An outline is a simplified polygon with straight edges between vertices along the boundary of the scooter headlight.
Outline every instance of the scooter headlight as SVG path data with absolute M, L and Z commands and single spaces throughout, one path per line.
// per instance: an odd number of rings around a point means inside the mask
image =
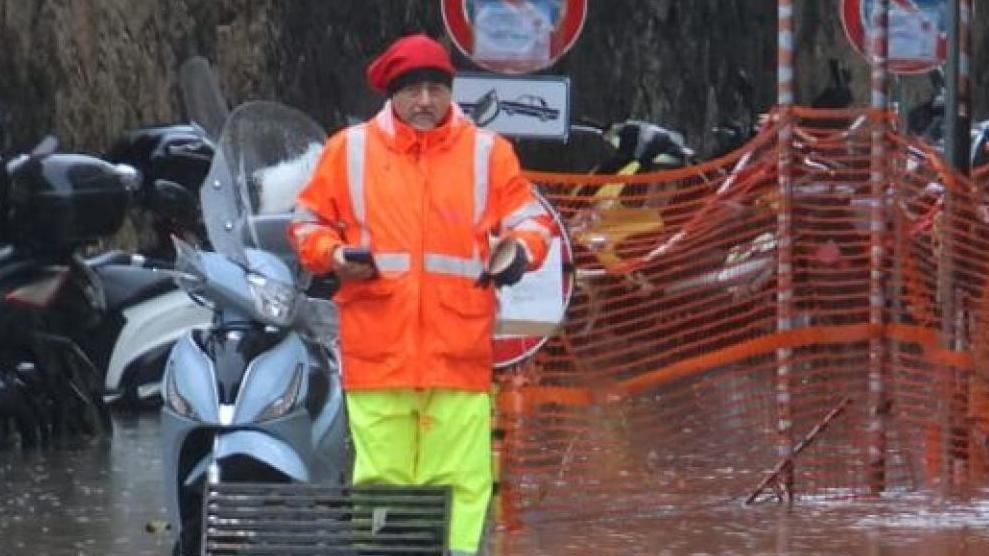
M 176 413 L 181 416 L 192 419 L 198 419 L 199 417 L 188 401 L 179 393 L 174 373 L 169 373 L 164 392 L 164 401 L 166 405 Z
M 296 292 L 293 287 L 256 273 L 248 273 L 247 279 L 257 313 L 261 316 L 277 326 L 286 326 L 291 323 L 294 317 L 294 311 Z
M 263 421 L 279 418 L 289 412 L 295 405 L 302 387 L 303 375 L 303 367 L 301 364 L 296 366 L 289 384 L 284 392 L 267 406 L 259 415 L 258 420 Z

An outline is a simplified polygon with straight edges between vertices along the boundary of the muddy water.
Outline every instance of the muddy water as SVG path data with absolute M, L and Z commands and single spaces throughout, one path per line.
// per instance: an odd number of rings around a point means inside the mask
M 488 540 L 487 553 L 492 556 L 596 556 L 603 555 L 684 556 L 989 556 L 989 491 L 971 500 L 939 502 L 919 495 L 906 495 L 876 502 L 804 502 L 791 511 L 770 504 L 748 509 L 729 503 L 693 499 L 642 515 L 633 514 L 619 518 L 541 524 L 538 519 L 519 530 L 494 532 Z M 71 443 L 44 452 L 24 453 L 7 445 L 0 448 L 0 556 L 40 555 L 77 556 L 100 555 L 126 556 L 170 554 L 171 540 L 167 532 L 148 532 L 165 519 L 157 443 L 157 420 L 154 415 L 118 416 L 114 436 L 111 442 L 90 441 Z

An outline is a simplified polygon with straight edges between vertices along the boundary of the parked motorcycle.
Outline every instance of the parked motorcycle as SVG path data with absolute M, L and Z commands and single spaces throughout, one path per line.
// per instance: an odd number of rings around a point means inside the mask
M 104 158 L 112 162 L 125 163 L 137 169 L 140 178 L 125 212 L 130 216 L 137 212 L 147 216 L 155 238 L 140 254 L 115 250 L 75 261 L 81 271 L 90 276 L 92 289 L 98 293 L 89 318 L 69 323 L 66 332 L 80 347 L 102 378 L 104 402 L 130 406 L 156 405 L 160 399 L 159 386 L 167 350 L 186 329 L 209 325 L 211 314 L 191 301 L 162 270 L 171 268 L 174 258 L 173 250 L 160 247 L 174 235 L 200 245 L 205 243 L 205 229 L 199 215 L 198 189 L 208 170 L 213 147 L 202 129 L 194 124 L 142 127 L 126 133 Z
M 101 372 L 103 398 L 106 403 L 133 408 L 156 406 L 160 403 L 160 381 L 169 349 L 184 332 L 192 328 L 209 326 L 212 314 L 207 309 L 193 302 L 178 288 L 169 272 L 174 262 L 150 259 L 139 255 L 118 251 L 111 251 L 83 261 L 102 288 L 105 300 L 98 318 L 88 326 L 75 328 L 74 333 L 80 345 Z
M 942 70 L 938 69 L 929 72 L 932 87 L 931 97 L 909 110 L 906 119 L 907 131 L 922 139 L 943 154 L 945 146 L 944 128 L 945 124 L 945 83 Z M 901 200 L 900 205 L 911 224 L 911 233 L 916 234 L 934 233 L 935 224 L 942 209 L 945 187 L 939 178 L 927 183 L 915 193 Z M 970 145 L 969 154 L 970 176 L 985 175 L 985 167 L 989 162 L 989 120 L 984 120 L 973 124 L 970 130 Z M 922 148 L 908 146 L 905 168 L 907 174 L 913 174 L 925 163 L 924 159 L 931 155 Z M 979 219 L 984 223 L 989 222 L 989 206 L 981 203 L 976 212 Z
M 747 297 L 764 286 L 774 276 L 776 240 L 772 233 L 750 234 L 736 244 L 712 246 L 708 251 L 688 259 L 669 257 L 693 240 L 694 231 L 712 221 L 735 221 L 767 210 L 770 200 L 753 207 L 744 203 L 736 187 L 759 173 L 752 165 L 753 152 L 740 155 L 727 175 L 709 175 L 717 188 L 703 186 L 708 177 L 700 169 L 696 175 L 667 181 L 663 185 L 614 183 L 586 188 L 597 198 L 569 216 L 567 224 L 576 244 L 593 253 L 594 259 L 577 271 L 579 290 L 589 298 L 584 333 L 595 327 L 601 301 L 596 299 L 595 289 L 607 290 L 609 283 L 620 279 L 626 288 L 652 297 L 663 296 L 675 303 L 686 304 L 683 300 L 729 294 L 729 300 Z M 612 156 L 597 167 L 606 172 L 628 174 L 658 169 L 679 169 L 697 162 L 692 150 L 685 146 L 682 137 L 654 124 L 629 123 L 611 127 L 610 137 L 616 148 Z M 739 117 L 713 129 L 714 157 L 726 156 L 756 135 L 754 111 L 744 75 L 739 77 Z M 850 104 L 849 72 L 835 61 L 831 61 L 831 84 L 813 99 L 814 107 L 837 108 Z M 813 149 L 797 147 L 798 163 L 809 172 L 827 175 L 834 170 L 813 157 Z M 668 258 L 663 282 L 642 274 L 639 269 L 662 256 Z M 839 133 L 854 133 L 865 120 L 851 122 L 835 119 L 825 121 L 823 126 L 840 128 Z M 797 182 L 801 195 L 816 195 L 821 184 Z M 644 153 L 660 158 L 641 160 Z M 689 206 L 697 207 L 696 212 L 684 209 Z M 762 124 L 768 126 L 773 123 L 767 119 Z
M 129 164 L 137 168 L 143 177 L 140 188 L 135 195 L 131 213 L 141 220 L 136 227 L 141 227 L 147 236 L 142 238 L 136 251 L 147 258 L 168 261 L 175 260 L 171 236 L 177 236 L 195 245 L 203 245 L 207 239 L 199 208 L 199 189 L 211 163 L 214 146 L 203 128 L 196 124 L 177 123 L 173 124 L 146 126 L 125 132 L 114 144 L 104 158 L 112 162 Z
M 287 240 L 286 230 L 295 196 L 313 170 L 325 138 L 322 128 L 302 113 L 271 102 L 253 102 L 240 107 L 228 119 L 201 194 L 209 239 L 217 252 L 206 252 L 177 240 L 176 280 L 189 296 L 214 312 L 210 328 L 188 332 L 177 341 L 169 356 L 163 380 L 162 435 L 164 480 L 169 519 L 177 531 L 176 554 L 198 554 L 203 530 L 202 507 L 205 485 L 222 481 L 344 482 L 350 462 L 346 447 L 346 426 L 335 344 L 336 312 L 331 302 L 306 296 L 306 279 Z
M 177 236 L 197 245 L 208 245 L 199 207 L 199 190 L 213 157 L 213 142 L 198 124 L 168 124 L 143 127 L 124 133 L 103 158 L 112 163 L 125 164 L 137 169 L 140 179 L 126 206 L 115 205 L 128 217 L 136 220 L 132 227 L 139 237 L 136 254 L 114 251 L 88 258 L 74 257 L 75 270 L 88 276 L 94 299 L 89 317 L 71 323 L 65 332 L 80 348 L 102 379 L 105 403 L 158 404 L 160 379 L 168 349 L 185 330 L 209 325 L 211 313 L 191 301 L 161 269 L 169 269 L 174 259 L 171 237 Z M 8 369 L 0 370 L 0 388 L 11 391 L 29 389 L 44 391 L 50 388 L 36 379 L 26 385 L 24 374 L 13 370 L 18 364 L 10 364 Z M 80 246 L 79 253 L 103 249 L 115 230 Z M 11 243 L 7 237 L 19 223 L 0 227 L 0 247 Z M 57 142 L 47 137 L 45 144 L 35 150 L 53 153 Z M 0 206 L 7 207 L 6 188 L 0 187 Z M 18 422 L 26 424 L 25 412 L 18 412 Z M 114 225 L 112 220 L 107 220 L 108 230 Z
M 160 400 L 160 381 L 168 351 L 177 339 L 190 328 L 208 326 L 212 315 L 209 311 L 193 302 L 180 290 L 166 271 L 172 268 L 175 256 L 171 238 L 178 237 L 197 246 L 209 245 L 199 206 L 199 189 L 207 173 L 213 157 L 214 144 L 203 128 L 195 124 L 172 124 L 142 127 L 125 133 L 113 146 L 107 156 L 109 160 L 130 163 L 139 169 L 143 178 L 135 197 L 135 210 L 130 213 L 143 221 L 151 235 L 148 241 L 143 242 L 136 254 L 115 251 L 90 259 L 88 263 L 103 285 L 107 299 L 106 315 L 99 329 L 88 335 L 85 344 L 100 369 L 104 370 L 105 399 L 109 402 L 132 407 L 157 404 Z
M 932 89 L 931 95 L 923 102 L 914 107 L 907 113 L 906 120 L 907 131 L 923 139 L 943 153 L 945 145 L 945 110 L 946 86 L 943 72 L 940 68 L 933 70 L 929 73 Z M 974 169 L 989 163 L 989 119 L 973 123 L 970 132 L 970 167 Z
M 92 259 L 90 263 L 107 291 L 108 306 L 104 325 L 90 337 L 91 353 L 104 373 L 105 400 L 128 408 L 160 404 L 160 382 L 168 352 L 179 337 L 192 328 L 205 328 L 211 323 L 212 312 L 194 302 L 178 287 L 166 271 L 172 268 L 175 257 L 172 236 L 197 246 L 208 247 L 209 243 L 200 210 L 199 191 L 211 164 L 220 126 L 228 111 L 215 86 L 215 78 L 204 58 L 192 58 L 180 67 L 183 101 L 196 123 L 146 126 L 124 133 L 106 155 L 110 161 L 130 163 L 139 169 L 143 178 L 131 214 L 150 235 L 139 242 L 136 255 L 117 251 Z
M 151 234 L 136 256 L 121 252 L 105 255 L 95 261 L 94 270 L 106 287 L 110 308 L 107 323 L 94 337 L 93 356 L 105 374 L 105 400 L 126 407 L 154 406 L 160 403 L 160 387 L 165 358 L 174 342 L 190 329 L 208 327 L 213 313 L 194 302 L 162 270 L 170 269 L 175 257 L 171 239 L 174 235 L 196 246 L 209 247 L 209 240 L 200 210 L 200 188 L 209 169 L 224 121 L 230 113 L 208 61 L 194 56 L 180 67 L 180 83 L 188 115 L 196 123 L 148 126 L 125 133 L 108 154 L 108 159 L 131 163 L 141 170 L 144 180 L 135 198 L 139 216 L 146 221 Z M 312 281 L 309 293 L 329 298 L 336 287 L 335 278 L 328 277 Z
M 54 141 L 44 142 L 30 154 L 21 155 L 6 162 L 0 187 L 0 227 L 5 244 L 0 247 L 0 389 L 5 402 L 0 407 L 0 418 L 11 417 L 16 421 L 22 445 L 31 446 L 49 438 L 74 433 L 96 434 L 110 432 L 111 420 L 102 399 L 102 376 L 98 367 L 77 342 L 80 332 L 98 323 L 107 303 L 102 285 L 80 254 L 85 247 L 114 234 L 122 223 L 131 197 L 140 177 L 132 166 L 110 163 L 92 156 L 54 152 Z

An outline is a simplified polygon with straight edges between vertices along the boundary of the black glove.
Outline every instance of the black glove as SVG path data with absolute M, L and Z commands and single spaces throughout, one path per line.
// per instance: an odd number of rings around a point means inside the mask
M 478 279 L 477 286 L 486 287 L 492 283 L 497 287 L 510 286 L 520 281 L 524 274 L 528 265 L 528 259 L 524 247 L 516 239 L 506 239 L 497 244 L 493 250 L 487 268 Z

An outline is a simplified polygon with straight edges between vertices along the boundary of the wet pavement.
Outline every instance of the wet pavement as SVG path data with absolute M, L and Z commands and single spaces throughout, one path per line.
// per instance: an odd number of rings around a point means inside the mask
M 166 513 L 160 478 L 160 453 L 156 443 L 158 428 L 156 414 L 115 418 L 113 439 L 78 439 L 41 450 L 25 452 L 5 444 L 0 450 L 0 555 L 76 555 L 170 555 L 171 541 L 166 534 L 151 534 L 145 531 L 146 524 L 164 522 Z
M 749 507 L 718 501 L 691 500 L 689 504 L 668 506 L 665 510 L 637 516 L 634 510 L 622 517 L 589 521 L 530 524 L 517 531 L 494 533 L 488 541 L 489 556 L 608 556 L 978 556 L 989 555 L 989 491 L 967 501 L 939 502 L 916 494 L 869 502 L 802 502 L 791 511 L 771 504 Z M 67 443 L 43 451 L 23 452 L 8 445 L 0 447 L 0 556 L 40 555 L 65 556 L 111 555 L 115 556 L 170 555 L 171 539 L 167 532 L 156 530 L 165 517 L 157 440 L 157 417 L 153 414 L 117 416 L 114 437 L 109 441 L 90 440 Z

